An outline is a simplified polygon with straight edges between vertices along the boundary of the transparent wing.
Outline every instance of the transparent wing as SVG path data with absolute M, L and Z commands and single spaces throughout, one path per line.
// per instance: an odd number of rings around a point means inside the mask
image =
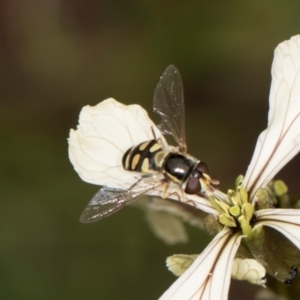
M 157 180 L 157 177 L 150 178 L 148 177 L 145 182 L 142 176 L 139 176 L 135 183 L 128 189 L 123 189 L 122 186 L 124 186 L 124 182 L 115 183 L 109 186 L 105 186 L 100 189 L 94 196 L 89 203 L 81 215 L 80 220 L 83 223 L 88 223 L 97 221 L 102 219 L 118 211 L 124 207 L 136 201 L 145 195 L 157 189 L 159 189 L 166 183 L 162 180 Z
M 178 70 L 175 66 L 171 65 L 170 64 L 164 72 L 159 81 L 156 87 L 154 94 L 153 109 L 156 113 L 160 115 L 161 119 L 161 123 L 159 127 L 163 134 L 167 134 L 172 135 L 179 146 L 181 152 L 186 152 L 187 148 L 186 144 L 185 131 L 185 111 L 183 89 L 182 82 L 180 74 Z
M 256 148 L 244 179 L 243 185 L 253 197 L 258 188 L 263 187 L 299 152 L 300 148 L 300 36 L 298 35 L 280 44 L 275 50 L 274 58 L 272 66 L 272 81 L 269 100 L 268 128 L 261 133 L 257 141 Z

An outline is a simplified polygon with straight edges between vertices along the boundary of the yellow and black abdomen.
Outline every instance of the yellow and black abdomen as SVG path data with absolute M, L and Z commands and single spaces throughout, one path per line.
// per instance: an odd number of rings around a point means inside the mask
M 138 145 L 134 146 L 127 150 L 123 157 L 122 162 L 123 166 L 125 170 L 132 171 L 148 173 L 156 172 L 160 170 L 160 169 L 155 162 L 155 157 L 157 153 L 163 150 L 160 144 L 155 140 L 149 140 Z

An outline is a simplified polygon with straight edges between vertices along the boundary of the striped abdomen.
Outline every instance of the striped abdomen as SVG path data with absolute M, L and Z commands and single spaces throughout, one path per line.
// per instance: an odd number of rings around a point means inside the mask
M 123 166 L 125 170 L 140 172 L 149 173 L 159 171 L 159 169 L 155 161 L 155 157 L 158 152 L 162 151 L 161 145 L 155 140 L 149 140 L 138 145 L 134 146 L 127 150 L 123 157 L 122 162 Z

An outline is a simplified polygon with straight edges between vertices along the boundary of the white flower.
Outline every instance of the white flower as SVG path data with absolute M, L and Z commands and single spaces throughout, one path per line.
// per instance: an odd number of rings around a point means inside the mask
M 140 105 L 125 105 L 120 103 L 114 99 L 110 98 L 102 102 L 95 106 L 84 106 L 79 117 L 79 124 L 76 130 L 71 129 L 69 139 L 69 156 L 70 160 L 81 179 L 89 183 L 104 186 L 120 188 L 126 190 L 136 182 L 139 173 L 125 170 L 122 165 L 122 157 L 128 149 L 143 142 L 154 139 L 153 133 L 155 134 L 155 138 L 160 140 L 165 150 L 170 150 L 173 148 L 168 145 L 164 137 L 160 131 L 148 116 L 147 112 Z M 210 203 L 203 197 L 192 195 L 186 195 L 186 202 L 208 213 L 216 213 Z M 168 190 L 169 193 L 176 192 L 178 188 L 178 184 L 170 183 Z M 162 196 L 162 189 L 154 189 L 148 195 Z M 178 198 L 175 194 L 168 198 L 178 201 Z
M 281 233 L 300 250 L 300 210 L 276 208 L 271 208 L 269 195 L 260 196 L 269 189 L 267 185 L 283 166 L 289 162 L 300 150 L 300 36 L 296 36 L 287 41 L 282 43 L 276 48 L 272 69 L 272 82 L 270 94 L 270 108 L 267 129 L 261 133 L 258 139 L 254 154 L 243 181 L 238 179 L 235 191 L 230 190 L 227 195 L 215 190 L 206 190 L 206 198 L 198 195 L 186 195 L 186 202 L 206 212 L 216 215 L 218 222 L 224 226 L 202 253 L 196 258 L 194 262 L 163 295 L 160 299 L 173 299 L 184 300 L 193 299 L 212 300 L 227 299 L 233 260 L 243 238 L 247 243 L 254 258 L 267 268 L 268 272 L 283 282 L 285 278 L 291 281 L 296 275 L 296 267 L 290 270 L 284 267 L 279 272 L 272 270 L 272 265 L 265 261 L 269 258 L 262 255 L 254 246 L 268 247 L 261 240 L 257 240 L 257 236 L 264 234 L 265 226 Z M 128 149 L 141 143 L 155 138 L 160 140 L 165 150 L 174 149 L 169 146 L 160 131 L 149 118 L 145 110 L 138 105 L 125 106 L 113 99 L 107 99 L 94 107 L 88 106 L 84 107 L 81 113 L 77 130 L 70 130 L 69 147 L 69 157 L 75 169 L 83 180 L 93 184 L 111 187 L 111 192 L 129 189 L 131 185 L 136 183 L 139 175 L 135 172 L 125 170 L 122 166 L 122 157 Z M 162 196 L 162 189 L 148 189 L 144 194 Z M 169 192 L 178 192 L 178 185 L 170 181 Z M 178 200 L 177 195 L 167 195 L 174 200 Z M 259 267 L 254 267 L 259 274 L 263 274 Z M 107 215 L 112 212 L 108 210 Z M 256 281 L 253 277 L 249 279 Z
M 225 227 L 211 242 L 192 264 L 159 299 L 163 300 L 169 299 L 176 300 L 198 299 L 205 300 L 227 300 L 233 259 L 243 237 L 255 239 L 255 232 L 259 232 L 263 226 L 271 227 L 281 233 L 300 250 L 300 210 L 294 209 L 283 209 L 269 208 L 254 211 L 255 203 L 259 201 L 258 190 L 266 187 L 269 182 L 300 150 L 300 36 L 296 36 L 282 43 L 276 48 L 272 68 L 272 82 L 269 102 L 270 108 L 267 129 L 261 133 L 258 139 L 254 154 L 241 186 L 237 183 L 237 192 L 230 192 L 228 197 L 231 201 L 230 206 L 221 199 L 213 199 L 215 208 L 220 211 L 219 220 Z M 293 280 L 297 272 L 292 270 L 287 273 L 287 279 Z M 281 276 L 275 272 L 273 276 Z M 256 257 L 258 261 L 262 254 Z M 251 218 L 254 213 L 255 219 Z M 264 264 L 263 258 L 260 262 Z M 248 200 L 252 205 L 248 205 Z

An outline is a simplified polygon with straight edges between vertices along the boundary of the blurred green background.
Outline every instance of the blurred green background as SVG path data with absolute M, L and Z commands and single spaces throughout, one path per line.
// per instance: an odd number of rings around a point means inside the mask
M 186 105 L 186 124 L 189 152 L 209 164 L 212 177 L 221 181 L 220 189 L 232 188 L 237 175 L 244 173 L 252 155 L 257 135 L 266 127 L 271 64 L 274 48 L 281 42 L 300 32 L 300 1 L 163 1 L 29 0 L 1 0 L 0 5 L 0 121 L 1 140 L 0 163 L 0 299 L 157 299 L 176 278 L 165 269 L 165 258 L 175 253 L 200 253 L 211 237 L 193 228 L 187 226 L 191 241 L 185 245 L 167 246 L 152 234 L 141 211 L 135 208 L 128 208 L 98 223 L 87 225 L 79 223 L 78 218 L 92 196 L 100 188 L 81 181 L 69 162 L 67 154 L 67 140 L 69 129 L 76 127 L 81 107 L 88 104 L 93 105 L 111 96 L 126 104 L 138 103 L 144 106 L 152 116 L 152 97 L 155 86 L 164 69 L 171 63 L 179 68 L 184 82 Z M 299 159 L 294 159 L 281 174 L 293 193 L 299 193 Z M 246 283 L 233 283 L 231 299 L 239 299 L 242 291 L 244 300 L 253 298 L 253 287 Z

